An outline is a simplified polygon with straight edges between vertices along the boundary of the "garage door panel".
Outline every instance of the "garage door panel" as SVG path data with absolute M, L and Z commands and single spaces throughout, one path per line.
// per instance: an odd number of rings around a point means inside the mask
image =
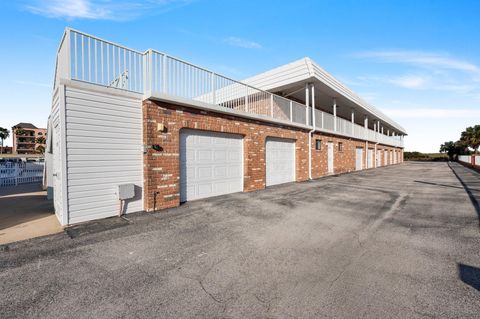
M 243 139 L 240 135 L 192 130 L 182 130 L 180 140 L 180 160 L 181 170 L 180 195 L 181 201 L 185 201 L 243 191 Z
M 214 157 L 215 161 L 225 161 L 227 160 L 227 156 L 228 152 L 225 150 L 215 150 L 214 153 Z

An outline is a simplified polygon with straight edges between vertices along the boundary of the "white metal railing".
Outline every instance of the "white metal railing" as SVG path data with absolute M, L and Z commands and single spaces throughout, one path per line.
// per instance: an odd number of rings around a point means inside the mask
M 44 163 L 26 163 L 22 162 L 20 163 L 12 163 L 0 164 L 0 187 L 11 186 L 15 186 L 19 184 L 32 183 L 37 183 L 42 182 L 43 178 Z
M 59 47 L 57 57 L 55 83 L 60 78 L 76 80 L 125 90 L 157 97 L 165 96 L 218 106 L 282 121 L 287 121 L 307 126 L 315 124 L 315 128 L 371 141 L 397 146 L 403 146 L 403 141 L 378 133 L 326 112 L 315 110 L 315 123 L 311 123 L 309 108 L 302 104 L 223 76 L 166 54 L 150 49 L 144 52 L 140 52 L 72 29 L 67 29 Z
M 473 158 L 469 155 L 459 155 L 458 158 L 459 161 L 462 162 L 466 163 L 471 164 L 471 158 Z

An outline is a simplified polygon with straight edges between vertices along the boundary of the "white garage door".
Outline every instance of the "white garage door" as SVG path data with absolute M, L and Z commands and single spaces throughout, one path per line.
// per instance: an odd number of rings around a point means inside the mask
M 371 149 L 368 149 L 367 156 L 367 167 L 369 168 L 373 168 L 373 154 L 374 156 L 373 151 L 375 150 Z
M 243 191 L 243 136 L 230 134 L 192 130 L 182 130 L 180 136 L 180 201 L 185 201 Z
M 362 170 L 363 166 L 363 148 L 356 148 L 356 170 Z
M 295 181 L 295 141 L 286 139 L 272 138 L 267 138 L 266 143 L 266 185 L 268 186 Z

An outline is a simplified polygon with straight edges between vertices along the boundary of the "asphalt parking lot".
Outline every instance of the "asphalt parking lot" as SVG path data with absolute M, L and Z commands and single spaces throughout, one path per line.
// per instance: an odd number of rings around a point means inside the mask
M 130 223 L 115 218 L 70 230 L 73 239 L 64 233 L 17 243 L 0 249 L 0 318 L 185 318 L 190 317 L 221 318 L 363 318 L 478 318 L 480 311 L 480 236 L 479 227 L 480 175 L 457 164 L 413 162 L 395 166 L 273 187 L 264 191 L 236 194 L 187 203 L 179 208 L 153 214 L 142 213 L 129 216 Z

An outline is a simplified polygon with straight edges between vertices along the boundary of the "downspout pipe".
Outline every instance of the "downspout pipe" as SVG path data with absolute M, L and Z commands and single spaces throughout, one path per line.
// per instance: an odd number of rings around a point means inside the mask
M 312 136 L 315 131 L 315 125 L 316 127 L 315 120 L 315 92 L 314 85 L 312 84 L 307 85 L 311 88 L 311 101 L 312 99 L 311 106 L 311 124 L 312 128 L 309 132 L 308 135 L 309 139 L 309 162 L 308 160 L 309 166 L 309 180 L 312 180 Z M 308 96 L 308 87 L 307 89 L 307 98 Z

